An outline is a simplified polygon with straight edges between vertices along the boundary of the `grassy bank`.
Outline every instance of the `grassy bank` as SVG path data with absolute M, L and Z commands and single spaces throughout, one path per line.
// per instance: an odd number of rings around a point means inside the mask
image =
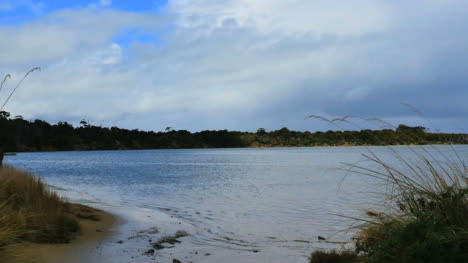
M 0 258 L 9 257 L 15 253 L 15 245 L 22 242 L 45 243 L 68 243 L 80 229 L 78 218 L 85 218 L 93 220 L 98 220 L 94 209 L 84 206 L 69 203 L 50 190 L 40 179 L 35 177 L 27 172 L 21 171 L 9 166 L 0 167 Z
M 366 216 L 362 218 L 352 218 L 358 222 L 356 237 L 353 240 L 355 251 L 326 252 L 322 251 L 317 251 L 311 254 L 310 263 L 330 262 L 356 262 L 377 263 L 396 262 L 407 263 L 465 262 L 468 258 L 468 168 L 461 157 L 455 152 L 449 156 L 434 149 L 411 147 L 411 158 L 393 151 L 395 161 L 390 164 L 371 152 L 365 157 L 374 165 L 363 167 L 350 164 L 351 171 L 380 180 L 387 185 L 388 192 L 384 193 L 386 204 L 382 211 L 367 211 Z

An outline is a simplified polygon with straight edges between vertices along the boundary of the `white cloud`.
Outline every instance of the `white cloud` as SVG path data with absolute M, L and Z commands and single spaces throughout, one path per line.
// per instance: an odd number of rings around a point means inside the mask
M 21 26 L 0 26 L 0 35 L 7 36 L 0 41 L 0 50 L 10 50 L 10 52 L 1 52 L 0 57 L 1 63 L 6 65 L 28 63 L 26 64 L 37 63 L 45 64 L 53 63 L 66 57 L 75 54 L 83 52 L 94 52 L 95 48 L 110 44 L 113 37 L 127 29 L 138 27 L 143 28 L 151 28 L 157 26 L 159 19 L 153 16 L 118 11 L 87 9 L 83 9 L 78 11 L 73 11 L 67 10 L 54 13 L 48 16 L 26 24 Z
M 122 50 L 121 46 L 115 43 L 114 43 L 109 46 L 102 49 L 98 50 L 92 54 L 89 55 L 83 59 L 83 63 L 87 65 L 108 65 L 117 64 L 121 62 L 123 54 L 122 55 Z
M 175 0 L 170 2 L 171 9 L 178 17 L 179 25 L 190 28 L 199 27 L 210 29 L 221 27 L 228 21 L 233 21 L 240 26 L 252 26 L 264 33 L 276 32 L 289 35 L 298 33 L 331 34 L 360 34 L 370 32 L 378 32 L 384 29 L 391 21 L 391 11 L 383 1 L 364 0 L 348 1 L 336 1 L 322 0 L 306 1 L 302 0 L 282 1 L 260 0 L 229 0 L 225 1 L 209 0 L 194 1 L 190 0 Z
M 80 119 L 85 116 L 93 120 L 114 120 L 128 126 L 152 129 L 162 121 L 177 128 L 194 129 L 210 128 L 255 129 L 260 126 L 301 128 L 310 125 L 301 121 L 305 115 L 318 112 L 331 115 L 367 112 L 395 117 L 390 104 L 397 108 L 401 96 L 421 102 L 423 107 L 434 108 L 429 104 L 442 96 L 429 96 L 422 102 L 425 93 L 417 96 L 412 93 L 422 90 L 432 93 L 440 91 L 433 84 L 453 79 L 463 83 L 463 74 L 450 76 L 443 69 L 456 68 L 459 62 L 446 60 L 468 58 L 463 43 L 467 40 L 461 32 L 465 30 L 466 4 L 453 1 L 429 1 L 424 5 L 415 3 L 361 0 L 357 1 L 259 0 L 196 1 L 172 0 L 163 14 L 136 13 L 107 9 L 91 8 L 55 12 L 32 22 L 17 26 L 0 26 L 0 34 L 9 37 L 0 39 L 0 49 L 9 51 L 0 53 L 0 72 L 13 72 L 17 78 L 29 67 L 38 65 L 43 67 L 43 71 L 30 77 L 8 107 L 9 111 L 31 118 L 42 116 Z M 157 35 L 155 43 L 141 42 L 136 38 L 128 44 L 116 42 L 115 37 L 129 29 Z M 468 107 L 461 105 L 448 110 L 446 114 L 461 115 L 468 112 Z M 451 100 L 453 96 L 448 96 L 444 101 Z

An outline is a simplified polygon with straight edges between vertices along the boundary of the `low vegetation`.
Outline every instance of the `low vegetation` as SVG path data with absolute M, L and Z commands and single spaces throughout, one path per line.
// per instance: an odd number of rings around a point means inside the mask
M 2 166 L 0 169 L 0 258 L 9 252 L 10 248 L 19 242 L 52 243 L 67 243 L 80 228 L 77 218 L 86 218 L 95 220 L 99 219 L 93 213 L 95 210 L 84 206 L 71 204 L 62 199 L 55 193 L 49 190 L 47 186 L 39 179 L 26 172 L 7 166 Z
M 461 157 L 455 151 L 450 157 L 432 147 L 408 147 L 413 158 L 403 155 L 390 148 L 397 162 L 393 165 L 383 160 L 371 152 L 366 156 L 377 168 L 373 168 L 351 165 L 351 171 L 375 178 L 386 183 L 389 190 L 385 195 L 386 205 L 382 211 L 368 211 L 365 218 L 352 218 L 362 223 L 357 228 L 357 233 L 354 239 L 355 259 L 349 262 L 384 263 L 420 263 L 442 262 L 446 263 L 465 262 L 468 256 L 468 168 Z M 349 253 L 323 252 L 315 252 L 311 258 L 311 263 L 326 262 L 344 262 L 345 258 L 350 257 Z
M 328 262 L 332 263 L 347 262 L 386 263 L 445 263 L 466 262 L 468 255 L 468 169 L 465 156 L 460 156 L 455 147 L 448 151 L 432 146 L 419 146 L 418 137 L 413 135 L 425 133 L 423 127 L 400 126 L 395 131 L 403 136 L 394 133 L 393 138 L 400 145 L 409 143 L 413 146 L 399 147 L 386 146 L 388 153 L 379 155 L 370 148 L 366 148 L 368 153 L 363 155 L 367 161 L 365 165 L 353 164 L 345 164 L 345 171 L 364 176 L 378 183 L 379 187 L 384 186 L 386 190 L 376 192 L 378 200 L 382 201 L 380 211 L 371 210 L 366 212 L 364 217 L 358 218 L 343 216 L 356 221 L 355 236 L 350 241 L 355 251 L 315 251 L 310 258 L 310 263 Z M 344 123 L 355 125 L 346 118 L 330 120 L 313 115 L 311 117 L 331 124 L 342 129 Z M 388 122 L 378 119 L 371 119 L 380 125 L 391 126 Z M 382 139 L 374 136 L 375 141 Z

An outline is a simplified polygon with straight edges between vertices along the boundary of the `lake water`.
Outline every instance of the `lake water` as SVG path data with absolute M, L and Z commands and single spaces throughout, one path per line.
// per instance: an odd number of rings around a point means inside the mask
M 6 163 L 32 172 L 42 177 L 46 183 L 58 188 L 61 194 L 74 201 L 90 204 L 110 211 L 122 217 L 123 223 L 112 238 L 126 241 L 121 245 L 110 241 L 99 248 L 100 259 L 95 262 L 155 262 L 171 262 L 172 258 L 177 258 L 183 262 L 304 262 L 314 249 L 335 246 L 317 239 L 319 235 L 330 241 L 343 241 L 349 233 L 340 231 L 349 227 L 353 222 L 335 215 L 342 214 L 350 216 L 361 215 L 364 209 L 378 204 L 379 200 L 368 192 L 378 189 L 377 183 L 369 177 L 350 174 L 338 169 L 345 163 L 368 165 L 361 153 L 367 153 L 368 147 L 318 147 L 313 148 L 237 149 L 157 150 L 133 151 L 98 151 L 76 152 L 23 153 L 5 158 Z M 154 256 L 142 255 L 149 247 L 148 239 L 155 240 L 164 235 L 169 235 L 178 230 L 186 231 L 191 235 L 182 239 L 182 243 L 157 252 Z M 391 159 L 390 151 L 385 147 L 369 147 L 373 152 Z M 127 238 L 156 226 L 161 232 L 148 234 L 144 237 Z M 457 154 L 466 160 L 468 153 L 468 146 L 455 146 Z M 433 150 L 450 153 L 454 148 L 446 146 L 429 146 Z M 404 155 L 412 156 L 408 147 L 395 147 Z

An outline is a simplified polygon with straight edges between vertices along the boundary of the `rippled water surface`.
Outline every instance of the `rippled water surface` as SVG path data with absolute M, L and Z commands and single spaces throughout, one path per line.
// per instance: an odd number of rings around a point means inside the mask
M 200 247 L 226 250 L 257 254 L 261 258 L 266 256 L 260 253 L 265 250 L 274 258 L 275 250 L 284 258 L 291 257 L 302 263 L 312 250 L 326 245 L 317 241 L 318 234 L 338 242 L 344 235 L 336 231 L 347 227 L 349 222 L 333 214 L 355 215 L 361 213 L 365 205 L 376 201 L 367 193 L 379 187 L 369 177 L 350 175 L 338 169 L 345 163 L 367 164 L 361 154 L 368 151 L 364 147 L 334 147 L 330 148 L 234 149 L 166 150 L 24 153 L 7 157 L 7 163 L 33 172 L 41 176 L 48 184 L 65 189 L 65 193 L 73 199 L 81 199 L 110 205 L 118 209 L 120 214 L 131 213 L 138 210 L 163 213 L 179 219 L 191 228 L 190 244 Z M 386 147 L 371 147 L 372 151 L 390 159 L 391 155 Z M 468 154 L 468 147 L 456 146 L 457 153 L 465 159 Z M 433 149 L 444 152 L 453 152 L 452 147 L 440 146 Z M 410 156 L 410 151 L 405 147 L 398 147 L 399 151 Z

